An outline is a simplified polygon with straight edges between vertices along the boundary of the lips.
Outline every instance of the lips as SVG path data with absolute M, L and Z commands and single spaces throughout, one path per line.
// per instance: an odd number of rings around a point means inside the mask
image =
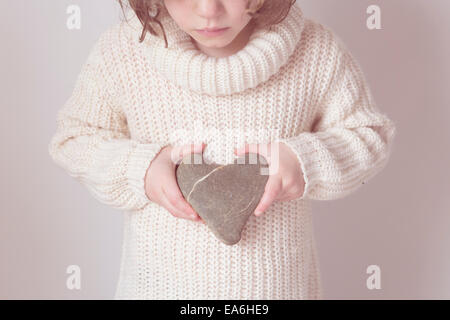
M 209 29 L 197 30 L 198 33 L 204 36 L 211 37 L 216 37 L 221 35 L 225 33 L 228 28 L 211 28 Z
M 214 27 L 216 28 L 210 28 L 198 29 L 196 30 L 201 31 L 214 32 L 226 29 L 226 27 L 224 28 L 220 28 Z

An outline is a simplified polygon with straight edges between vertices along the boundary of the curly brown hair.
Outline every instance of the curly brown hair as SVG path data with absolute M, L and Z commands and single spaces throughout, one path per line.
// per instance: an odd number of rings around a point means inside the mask
M 251 22 L 258 28 L 270 27 L 271 26 L 279 23 L 285 19 L 291 7 L 297 0 L 247 0 L 246 13 L 252 17 Z M 161 11 L 164 6 L 163 0 L 127 0 L 128 4 L 135 13 L 142 25 L 143 29 L 139 40 L 140 42 L 144 41 L 147 32 L 149 32 L 153 35 L 158 36 L 158 35 L 154 28 L 154 25 L 158 24 L 163 33 L 166 49 L 168 44 L 164 29 L 158 18 Z M 121 6 L 124 16 L 126 16 L 125 12 L 124 1 L 122 0 L 117 0 Z M 151 12 L 156 12 L 152 16 Z

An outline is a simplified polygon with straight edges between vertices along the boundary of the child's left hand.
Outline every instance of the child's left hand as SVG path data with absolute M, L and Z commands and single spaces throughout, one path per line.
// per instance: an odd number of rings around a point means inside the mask
M 255 210 L 255 215 L 258 216 L 267 209 L 271 205 L 273 201 L 284 201 L 296 199 L 303 195 L 305 183 L 302 170 L 299 162 L 296 156 L 290 148 L 290 147 L 283 143 L 278 143 L 279 157 L 278 171 L 269 175 L 269 178 L 266 184 L 265 191 L 258 205 Z M 260 154 L 266 158 L 269 164 L 269 171 L 272 172 L 273 161 L 270 160 L 271 143 L 267 144 L 247 144 L 241 148 L 235 149 L 234 153 L 238 156 L 243 155 L 248 152 Z

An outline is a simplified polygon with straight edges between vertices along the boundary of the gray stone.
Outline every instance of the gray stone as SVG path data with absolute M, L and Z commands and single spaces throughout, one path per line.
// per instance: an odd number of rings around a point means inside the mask
M 205 222 L 205 223 L 217 238 L 227 245 L 234 245 L 240 241 L 242 232 L 247 221 L 256 208 L 264 192 L 266 183 L 269 177 L 267 160 L 261 155 L 248 153 L 235 159 L 233 164 L 221 165 L 214 163 L 209 164 L 203 161 L 203 154 L 195 153 L 184 157 L 176 167 L 176 178 L 181 191 L 186 200 Z

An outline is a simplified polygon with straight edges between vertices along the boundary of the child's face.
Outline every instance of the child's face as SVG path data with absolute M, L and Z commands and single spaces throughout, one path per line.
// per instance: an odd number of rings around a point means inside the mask
M 248 39 L 251 27 L 249 23 L 251 18 L 245 11 L 248 0 L 164 0 L 165 7 L 178 26 L 192 37 L 198 47 L 203 51 L 213 52 L 217 56 L 221 55 L 218 51 L 222 50 L 231 52 L 233 48 L 242 47 Z M 219 34 L 211 36 L 205 35 L 197 30 L 207 28 L 228 28 Z

